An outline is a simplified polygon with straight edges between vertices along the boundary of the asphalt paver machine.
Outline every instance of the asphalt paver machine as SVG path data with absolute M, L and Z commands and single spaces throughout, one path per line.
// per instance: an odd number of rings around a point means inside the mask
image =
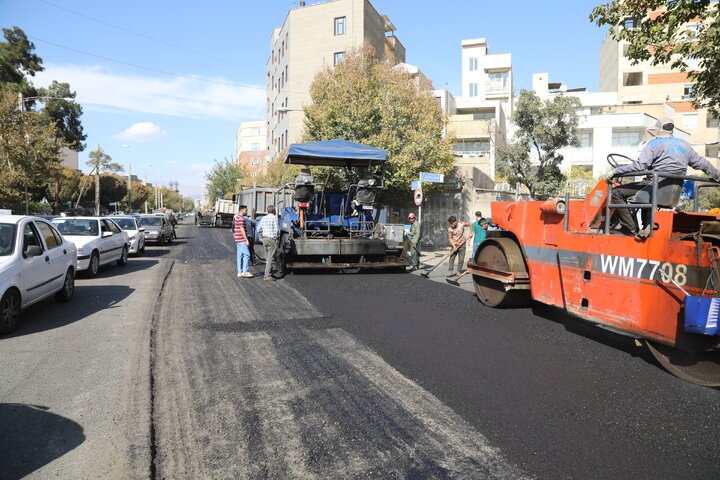
M 626 177 L 646 175 L 648 186 L 624 204 L 612 204 L 612 185 L 602 179 L 584 200 L 559 199 L 544 201 L 493 202 L 492 219 L 501 229 L 491 231 L 468 263 L 478 300 L 491 307 L 518 306 L 533 300 L 562 308 L 579 317 L 639 339 L 666 370 L 680 378 L 699 385 L 720 386 L 720 333 L 717 323 L 720 310 L 720 216 L 679 211 L 675 208 L 679 202 L 683 185 L 719 186 L 705 177 L 669 175 L 651 171 L 628 173 Z M 637 217 L 642 216 L 648 226 L 645 238 L 622 234 L 613 227 L 613 213 L 620 208 L 629 208 Z M 608 161 L 615 166 L 620 155 L 610 154 Z
M 284 164 L 306 167 L 318 166 L 335 168 L 358 169 L 358 182 L 349 185 L 342 191 L 331 191 L 323 182 L 316 182 L 308 168 L 303 168 L 293 182 L 285 187 L 294 190 L 294 206 L 281 206 L 280 213 L 281 244 L 280 257 L 285 270 L 302 269 L 339 269 L 345 271 L 355 271 L 359 269 L 404 269 L 407 265 L 402 246 L 390 246 L 385 238 L 383 226 L 375 223 L 373 216 L 377 195 L 383 189 L 382 172 L 388 153 L 384 150 L 343 140 L 322 141 L 291 144 L 284 157 Z

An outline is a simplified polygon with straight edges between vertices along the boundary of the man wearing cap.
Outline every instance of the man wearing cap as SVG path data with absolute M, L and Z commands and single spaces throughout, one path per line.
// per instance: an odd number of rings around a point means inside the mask
M 666 116 L 657 121 L 655 128 L 648 128 L 643 140 L 647 142 L 636 161 L 630 164 L 615 168 L 608 176 L 608 180 L 613 181 L 613 192 L 612 199 L 613 203 L 625 203 L 639 191 L 649 186 L 647 181 L 634 182 L 622 185 L 613 180 L 615 176 L 629 172 L 650 170 L 673 175 L 686 175 L 688 166 L 704 172 L 716 181 L 720 179 L 720 172 L 696 152 L 688 142 L 673 136 L 674 126 L 673 120 Z M 637 226 L 630 212 L 625 208 L 616 210 L 621 226 L 621 231 L 631 234 L 638 234 Z
M 410 244 L 411 270 L 417 270 L 419 266 L 421 247 L 421 232 L 420 223 L 414 213 L 410 213 L 408 217 L 410 224 L 410 229 L 408 233 L 408 237 Z

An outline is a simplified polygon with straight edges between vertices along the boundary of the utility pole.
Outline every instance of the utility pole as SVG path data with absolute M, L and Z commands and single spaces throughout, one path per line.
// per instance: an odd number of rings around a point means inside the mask
M 101 152 L 100 145 L 98 142 L 97 147 L 96 174 L 95 181 L 95 215 L 98 216 L 100 215 L 100 158 Z
M 131 189 L 132 185 L 131 162 L 130 161 L 128 164 L 128 208 L 129 212 L 127 213 L 132 213 L 132 193 Z

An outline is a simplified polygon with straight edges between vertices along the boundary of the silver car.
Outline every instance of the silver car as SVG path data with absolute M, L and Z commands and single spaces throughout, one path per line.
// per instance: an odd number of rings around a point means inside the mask
M 118 216 L 114 215 L 111 217 L 107 217 L 114 221 L 121 229 L 127 233 L 130 241 L 129 254 L 134 255 L 139 255 L 145 252 L 145 233 L 146 229 L 140 223 L 138 218 L 134 216 Z

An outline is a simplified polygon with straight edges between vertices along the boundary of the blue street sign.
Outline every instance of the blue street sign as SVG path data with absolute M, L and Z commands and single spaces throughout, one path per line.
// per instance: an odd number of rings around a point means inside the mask
M 444 176 L 443 174 L 423 172 L 420 175 L 420 182 L 439 183 L 444 183 Z
M 419 181 L 412 181 L 411 184 L 411 190 L 415 191 L 413 190 L 421 189 L 421 182 Z
M 107 204 L 110 206 L 115 206 L 116 204 L 116 202 L 111 202 Z

